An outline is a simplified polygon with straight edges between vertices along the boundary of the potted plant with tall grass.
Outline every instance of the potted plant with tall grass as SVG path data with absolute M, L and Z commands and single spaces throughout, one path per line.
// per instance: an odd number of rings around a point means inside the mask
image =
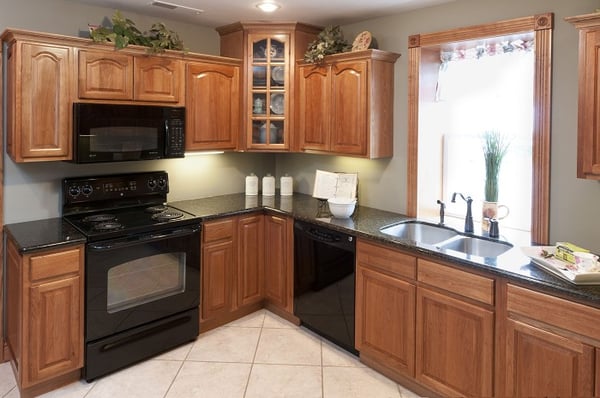
M 483 135 L 483 152 L 485 164 L 485 178 L 484 199 L 482 209 L 482 228 L 485 232 L 489 230 L 489 219 L 495 218 L 498 219 L 508 217 L 509 210 L 507 206 L 498 204 L 499 184 L 499 175 L 503 159 L 508 151 L 509 145 L 508 138 L 496 130 L 488 130 Z M 498 217 L 498 210 L 504 207 L 505 213 L 502 217 Z

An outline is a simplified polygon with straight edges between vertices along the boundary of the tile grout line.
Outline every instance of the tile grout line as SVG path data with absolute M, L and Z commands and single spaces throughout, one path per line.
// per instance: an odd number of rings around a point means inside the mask
M 247 392 L 253 368 L 261 338 L 265 320 L 266 315 L 264 311 L 263 310 L 263 315 L 262 322 L 260 328 L 259 334 L 256 345 L 250 368 L 247 379 L 246 384 L 244 391 L 243 397 L 246 397 Z
M 163 398 L 166 398 L 172 388 L 175 381 L 181 372 L 182 369 L 193 348 L 196 343 L 198 337 L 197 336 L 192 345 L 181 362 L 179 367 L 164 395 Z

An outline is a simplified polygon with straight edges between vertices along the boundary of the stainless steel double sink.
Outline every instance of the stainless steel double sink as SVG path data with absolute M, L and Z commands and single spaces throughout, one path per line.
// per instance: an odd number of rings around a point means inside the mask
M 463 234 L 449 227 L 434 224 L 416 220 L 409 220 L 381 228 L 380 232 L 394 237 L 400 240 L 407 241 L 419 245 L 431 246 L 436 249 L 450 255 L 463 254 L 469 256 L 475 256 L 487 258 L 496 258 L 513 247 L 511 243 L 476 236 Z

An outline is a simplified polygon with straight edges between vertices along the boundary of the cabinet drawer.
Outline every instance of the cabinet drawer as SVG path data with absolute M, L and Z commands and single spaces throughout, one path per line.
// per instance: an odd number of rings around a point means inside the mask
M 37 255 L 31 255 L 29 258 L 29 274 L 30 282 L 34 282 L 40 280 L 72 273 L 78 273 L 80 270 L 80 266 L 83 262 L 82 256 L 83 254 L 83 247 L 79 246 L 69 250 L 65 250 Z
M 416 276 L 416 258 L 412 256 L 383 246 L 360 240 L 357 241 L 357 264 L 382 271 L 389 274 L 414 280 Z
M 487 304 L 494 305 L 494 280 L 492 279 L 477 275 L 423 259 L 418 259 L 418 281 L 423 282 L 435 287 Z
M 595 339 L 600 341 L 600 330 L 597 323 L 600 318 L 600 309 L 595 308 L 534 291 L 509 284 L 507 290 L 507 310 L 511 313 L 525 316 L 531 319 L 537 320 L 560 328 L 569 331 Z
M 208 243 L 232 238 L 234 233 L 234 218 L 226 218 L 228 219 L 219 220 L 204 224 L 203 239 L 204 243 Z

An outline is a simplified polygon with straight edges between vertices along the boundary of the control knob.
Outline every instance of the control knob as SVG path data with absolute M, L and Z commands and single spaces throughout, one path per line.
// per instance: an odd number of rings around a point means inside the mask
M 91 185 L 87 184 L 83 186 L 81 190 L 82 193 L 87 196 L 91 195 L 93 191 L 93 187 Z
M 154 179 L 150 179 L 147 181 L 147 185 L 150 189 L 154 190 L 157 186 L 157 181 Z
M 80 188 L 77 186 L 70 186 L 68 190 L 68 194 L 73 197 L 77 197 L 80 193 Z

